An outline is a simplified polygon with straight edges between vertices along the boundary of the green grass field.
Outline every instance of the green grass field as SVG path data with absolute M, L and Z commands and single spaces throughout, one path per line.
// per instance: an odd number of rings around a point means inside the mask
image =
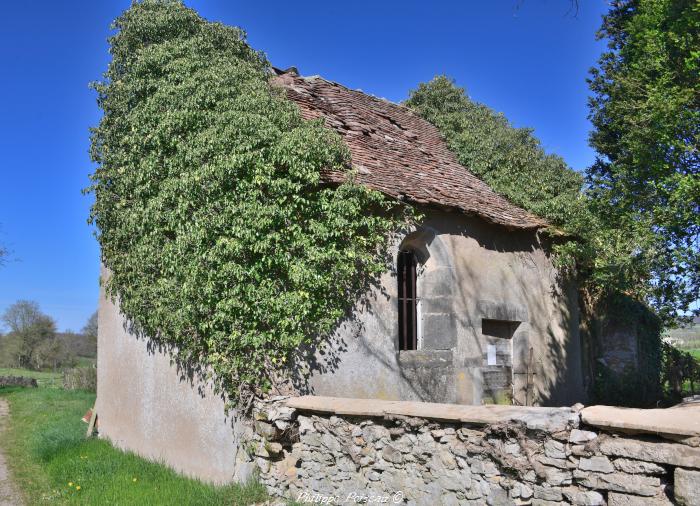
M 10 425 L 0 444 L 6 455 L 14 479 L 29 505 L 44 503 L 94 505 L 239 505 L 265 501 L 267 497 L 262 486 L 254 483 L 246 486 L 235 485 L 218 487 L 183 477 L 164 466 L 115 449 L 106 441 L 95 438 L 85 439 L 86 424 L 80 419 L 94 403 L 94 394 L 80 391 L 66 391 L 51 383 L 52 376 L 41 373 L 0 369 L 0 375 L 9 374 L 38 377 L 42 384 L 39 389 L 0 388 L 0 395 L 10 402 Z

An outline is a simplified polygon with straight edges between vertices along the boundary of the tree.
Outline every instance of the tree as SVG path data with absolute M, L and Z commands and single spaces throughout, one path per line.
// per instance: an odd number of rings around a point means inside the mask
M 438 76 L 427 83 L 421 83 L 416 90 L 412 90 L 405 104 L 438 128 L 444 136 L 448 144 L 463 165 L 513 202 L 561 227 L 574 228 L 574 220 L 584 209 L 581 192 L 583 177 L 569 168 L 561 157 L 546 153 L 531 129 L 513 127 L 504 116 L 470 99 L 463 88 L 456 86 L 453 80 L 445 76 Z
M 97 340 L 98 330 L 98 312 L 96 311 L 91 315 L 82 329 L 82 334 L 86 336 L 95 341 Z
M 51 337 L 55 332 L 55 323 L 53 319 L 41 311 L 37 301 L 20 300 L 15 303 L 6 309 L 0 318 L 9 330 L 10 333 L 30 335 L 34 339 L 41 340 Z
M 17 368 L 22 367 L 23 347 L 23 343 L 21 337 L 14 334 L 10 333 L 0 337 L 0 366 L 6 367 Z
M 91 156 L 98 166 L 92 178 L 95 202 L 91 213 L 105 264 L 112 272 L 105 286 L 109 295 L 119 298 L 121 309 L 134 325 L 156 342 L 173 348 L 180 363 L 214 372 L 216 383 L 235 400 L 240 391 L 270 387 L 273 371 L 297 352 L 301 344 L 327 335 L 356 299 L 387 266 L 383 252 L 389 233 L 400 225 L 394 202 L 351 181 L 348 152 L 339 136 L 318 122 L 304 121 L 297 107 L 269 82 L 273 70 L 263 55 L 249 46 L 241 29 L 209 22 L 177 1 L 146 0 L 135 3 L 114 22 L 115 34 L 109 41 L 112 60 L 102 82 L 94 84 L 104 116 L 92 134 Z M 348 172 L 348 182 L 337 186 L 325 185 L 320 177 L 322 169 Z
M 55 370 L 61 367 L 69 367 L 74 366 L 76 362 L 74 354 L 67 347 L 62 340 L 54 339 L 46 339 L 40 342 L 32 351 L 30 358 L 31 367 L 36 370 L 49 369 Z
M 57 335 L 57 338 L 71 354 L 82 357 L 95 358 L 97 349 L 97 312 L 94 312 L 89 318 L 79 334 L 68 330 Z
M 602 178 L 586 186 L 581 175 L 568 168 L 561 158 L 544 152 L 531 130 L 513 128 L 504 116 L 470 100 L 463 89 L 458 87 L 447 77 L 439 76 L 412 91 L 406 105 L 437 126 L 462 164 L 511 201 L 544 218 L 567 235 L 555 240 L 554 249 L 558 263 L 577 272 L 587 308 L 591 315 L 605 311 L 596 305 L 601 301 L 616 299 L 616 294 L 624 294 L 650 303 L 667 323 L 697 297 L 697 280 L 699 275 L 697 232 L 691 227 L 681 228 L 686 247 L 669 247 L 679 245 L 654 222 L 648 213 L 631 212 L 615 202 L 616 192 L 611 188 L 605 193 Z M 680 206 L 680 214 L 686 218 L 686 224 L 698 219 L 698 215 Z M 686 191 L 698 180 L 696 176 L 685 181 Z M 673 215 L 672 210 L 667 208 L 666 215 Z
M 548 220 L 552 226 L 549 230 L 558 264 L 564 274 L 578 273 L 583 280 L 593 279 L 589 274 L 596 256 L 594 242 L 605 235 L 594 232 L 602 226 L 591 212 L 583 192 L 583 176 L 568 167 L 561 157 L 546 153 L 530 128 L 514 128 L 503 115 L 470 99 L 463 88 L 457 87 L 453 80 L 445 76 L 438 76 L 427 83 L 421 83 L 416 90 L 412 90 L 405 104 L 438 128 L 461 163 L 512 202 Z
M 605 18 L 598 37 L 608 39 L 608 48 L 592 71 L 589 83 L 593 95 L 590 101 L 590 118 L 594 126 L 590 141 L 600 156 L 587 174 L 591 197 L 597 214 L 606 216 L 612 227 L 645 236 L 645 244 L 639 249 L 635 262 L 646 267 L 647 276 L 641 276 L 635 292 L 647 299 L 667 323 L 672 323 L 678 316 L 687 312 L 700 293 L 700 128 L 700 6 L 696 0 L 616 0 Z
M 15 356 L 17 365 L 21 367 L 32 367 L 32 355 L 37 347 L 43 342 L 53 340 L 56 334 L 56 325 L 52 318 L 41 311 L 37 303 L 33 301 L 21 300 L 8 307 L 0 318 L 9 331 L 3 339 L 17 350 Z
M 82 343 L 80 355 L 92 357 L 96 356 L 98 332 L 98 313 L 96 310 L 90 317 L 82 329 Z
M 81 333 L 77 333 L 69 331 L 65 331 L 57 334 L 56 339 L 62 343 L 66 350 L 72 354 L 80 357 L 93 358 L 96 356 L 96 341 L 94 337 Z

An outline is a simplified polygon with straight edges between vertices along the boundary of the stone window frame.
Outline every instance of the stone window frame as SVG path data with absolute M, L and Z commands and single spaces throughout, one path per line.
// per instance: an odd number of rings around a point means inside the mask
M 522 402 L 517 394 L 522 393 L 515 389 L 520 381 L 516 382 L 516 375 L 522 375 L 527 366 L 528 358 L 528 352 L 530 348 L 529 323 L 529 312 L 525 305 L 512 302 L 487 300 L 477 300 L 477 312 L 479 325 L 478 334 L 482 340 L 493 340 L 499 337 L 485 334 L 483 330 L 483 322 L 487 321 L 508 323 L 512 325 L 512 334 L 507 338 L 511 350 L 509 366 L 505 364 L 487 365 L 485 356 L 479 369 L 484 375 L 487 371 L 492 372 L 502 368 L 509 368 L 511 372 L 511 378 L 512 398 L 518 402 Z M 527 405 L 528 387 L 530 378 L 525 377 L 526 387 L 524 400 Z
M 422 327 L 420 315 L 420 300 L 418 284 L 418 278 L 420 273 L 419 262 L 419 256 L 413 248 L 405 247 L 399 249 L 396 262 L 398 289 L 398 343 L 399 351 L 416 351 L 422 349 Z
M 396 340 L 398 353 L 402 354 L 406 360 L 411 360 L 405 356 L 420 351 L 422 357 L 434 352 L 441 357 L 447 352 L 452 353 L 456 346 L 456 314 L 453 308 L 453 291 L 457 285 L 451 255 L 438 230 L 427 226 L 421 226 L 407 233 L 398 246 L 397 251 L 412 250 L 417 260 L 416 274 L 417 324 L 417 350 L 400 350 L 398 337 Z M 447 294 L 435 288 L 436 274 L 434 270 L 436 266 L 440 269 L 443 277 L 448 273 L 442 285 L 442 290 L 447 284 Z M 429 260 L 435 263 L 429 273 L 426 269 L 426 264 Z

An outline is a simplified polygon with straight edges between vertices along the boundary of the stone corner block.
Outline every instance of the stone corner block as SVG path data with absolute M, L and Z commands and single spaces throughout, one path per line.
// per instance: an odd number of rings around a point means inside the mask
M 674 475 L 674 495 L 676 503 L 682 506 L 695 506 L 700 505 L 700 471 L 689 470 L 681 468 L 676 468 Z

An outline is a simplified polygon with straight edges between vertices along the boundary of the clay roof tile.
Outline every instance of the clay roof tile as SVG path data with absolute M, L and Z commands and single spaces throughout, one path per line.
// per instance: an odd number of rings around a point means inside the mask
M 456 156 L 450 151 L 436 127 L 421 118 L 406 107 L 347 88 L 319 77 L 303 78 L 292 72 L 279 72 L 272 82 L 283 87 L 288 97 L 298 105 L 305 119 L 324 118 L 327 126 L 337 131 L 349 147 L 358 182 L 393 197 L 404 196 L 407 200 L 424 204 L 452 207 L 468 214 L 475 214 L 490 222 L 511 228 L 522 229 L 535 229 L 548 226 L 546 221 L 513 204 L 492 189 L 458 162 Z M 345 176 L 341 173 L 327 171 L 322 177 L 329 182 L 342 182 Z

